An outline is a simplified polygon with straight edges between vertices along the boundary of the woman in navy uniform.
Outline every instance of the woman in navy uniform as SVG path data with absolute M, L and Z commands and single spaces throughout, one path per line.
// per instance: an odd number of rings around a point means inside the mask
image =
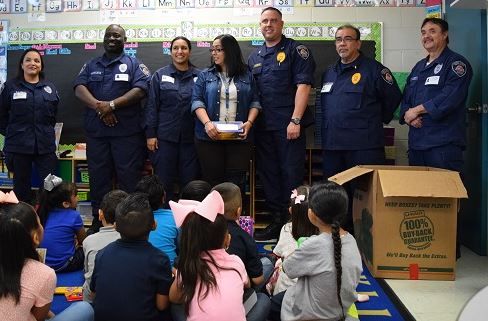
M 40 178 L 44 178 L 50 173 L 55 173 L 57 163 L 54 128 L 56 121 L 57 108 L 59 101 L 57 90 L 53 83 L 45 79 L 44 72 L 44 61 L 38 50 L 30 48 L 23 53 L 19 62 L 17 77 L 7 82 L 1 94 L 0 113 L 0 133 L 5 136 L 4 152 L 8 169 L 14 173 L 14 191 L 20 201 L 31 202 L 31 184 L 32 164 L 35 163 Z
M 191 113 L 191 96 L 194 83 L 200 72 L 190 63 L 191 43 L 187 38 L 180 36 L 171 40 L 171 51 L 172 63 L 156 71 L 151 77 L 149 95 L 145 110 L 147 148 L 149 149 L 155 173 L 164 182 L 166 193 L 166 201 L 173 199 L 174 191 L 174 184 L 177 182 L 181 188 L 191 181 L 197 178 L 199 171 L 199 166 L 194 144 L 194 118 Z
M 248 168 L 251 155 L 251 144 L 248 138 L 251 128 L 261 108 L 257 96 L 252 76 L 243 60 L 242 53 L 236 39 L 232 35 L 224 34 L 216 37 L 210 50 L 213 62 L 211 67 L 203 71 L 199 76 L 193 89 L 192 102 L 192 110 L 198 118 L 195 127 L 195 139 L 197 151 L 202 170 L 203 179 L 209 182 L 212 186 L 225 181 L 232 181 L 242 188 L 244 181 L 242 174 Z M 240 140 L 219 141 L 219 133 L 213 121 L 227 122 L 242 121 L 242 133 L 240 133 Z

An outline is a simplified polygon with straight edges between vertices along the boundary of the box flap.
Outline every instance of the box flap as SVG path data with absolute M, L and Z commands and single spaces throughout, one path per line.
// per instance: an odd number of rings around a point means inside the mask
M 467 192 L 460 178 L 459 173 L 452 171 L 423 171 L 383 170 L 378 170 L 378 176 L 384 197 L 400 196 L 415 197 L 435 197 L 458 198 L 468 198 Z
M 350 181 L 358 177 L 363 175 L 374 171 L 373 169 L 360 166 L 356 166 L 328 178 L 329 181 L 333 181 L 341 185 Z

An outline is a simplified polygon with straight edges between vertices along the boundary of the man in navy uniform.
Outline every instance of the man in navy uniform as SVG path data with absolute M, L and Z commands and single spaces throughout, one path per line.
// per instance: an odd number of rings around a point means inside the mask
M 359 164 L 380 165 L 385 163 L 384 138 L 383 124 L 389 123 L 393 119 L 394 112 L 399 105 L 402 97 L 401 92 L 390 70 L 375 60 L 365 56 L 360 50 L 361 44 L 359 29 L 351 25 L 343 25 L 338 28 L 335 35 L 335 42 L 336 50 L 340 58 L 337 62 L 326 70 L 323 75 L 321 93 L 323 165 L 324 179 Z M 352 228 L 352 217 L 348 217 L 345 228 Z
M 119 188 L 128 192 L 132 192 L 141 177 L 145 158 L 145 138 L 143 129 L 141 101 L 146 95 L 150 73 L 147 67 L 135 58 L 129 56 L 124 53 L 124 44 L 126 40 L 125 30 L 119 25 L 109 25 L 105 31 L 103 43 L 105 51 L 103 56 L 92 59 L 84 65 L 74 83 L 75 95 L 85 104 L 84 123 L 87 139 L 87 157 L 90 181 L 90 194 L 94 219 L 93 220 L 92 230 L 97 231 L 100 226 L 98 218 L 98 210 L 103 196 L 112 189 L 115 177 Z
M 255 236 L 256 240 L 267 240 L 276 238 L 279 234 L 281 227 L 288 218 L 288 209 L 291 190 L 302 184 L 304 176 L 305 149 L 306 143 L 304 129 L 314 121 L 311 114 L 306 110 L 315 67 L 315 63 L 311 53 L 306 46 L 286 37 L 282 33 L 284 23 L 281 12 L 277 8 L 269 7 L 262 10 L 260 21 L 260 28 L 265 40 L 264 44 L 253 52 L 249 58 L 248 63 L 257 84 L 262 110 L 256 125 L 256 162 L 259 177 L 263 184 L 267 204 L 273 215 L 273 221 L 265 230 L 256 232 Z
M 449 42 L 448 33 L 448 22 L 438 18 L 427 18 L 422 22 L 421 33 L 421 38 L 423 46 L 429 55 L 417 63 L 412 70 L 407 80 L 401 110 L 400 123 L 405 123 L 409 125 L 409 147 L 408 156 L 410 165 L 438 167 L 455 171 L 462 173 L 464 164 L 463 153 L 466 144 L 465 131 L 465 105 L 472 76 L 472 69 L 468 61 L 462 56 L 454 52 L 447 47 Z

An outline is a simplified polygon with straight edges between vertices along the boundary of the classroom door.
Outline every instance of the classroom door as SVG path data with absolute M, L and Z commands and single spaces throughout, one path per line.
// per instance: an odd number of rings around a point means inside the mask
M 467 103 L 466 121 L 467 125 L 467 148 L 465 154 L 466 159 L 464 180 L 469 196 L 469 200 L 463 200 L 459 219 L 461 243 L 480 255 L 486 255 L 488 244 L 487 235 L 488 219 L 488 110 L 487 29 L 486 1 L 453 0 L 455 1 L 446 1 L 446 19 L 449 24 L 450 48 L 466 57 L 471 64 L 474 72 Z M 475 2 L 478 6 L 472 6 Z

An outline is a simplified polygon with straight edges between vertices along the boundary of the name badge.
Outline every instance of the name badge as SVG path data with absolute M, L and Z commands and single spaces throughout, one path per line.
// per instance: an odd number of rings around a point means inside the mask
M 13 97 L 14 100 L 25 99 L 27 98 L 27 94 L 26 92 L 22 92 L 16 91 L 18 92 L 14 92 Z
M 333 83 L 332 82 L 328 82 L 324 84 L 321 90 L 321 93 L 326 93 L 330 92 L 333 85 Z
M 115 76 L 114 80 L 117 81 L 129 81 L 129 75 L 127 74 L 115 74 Z
M 425 82 L 425 85 L 435 85 L 439 84 L 440 76 L 430 76 L 432 77 L 428 77 Z
M 175 79 L 173 77 L 165 75 L 164 74 L 161 78 L 161 82 L 167 82 L 174 83 L 175 81 Z

